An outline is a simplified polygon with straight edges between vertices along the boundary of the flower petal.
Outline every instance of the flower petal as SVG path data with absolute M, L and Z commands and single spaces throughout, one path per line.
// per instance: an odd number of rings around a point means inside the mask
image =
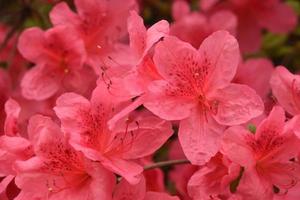
M 240 59 L 240 55 L 238 43 L 236 39 L 226 31 L 216 31 L 205 39 L 201 45 L 199 49 L 199 56 L 201 60 L 200 63 L 202 63 L 202 68 L 205 68 L 207 76 L 205 82 L 205 86 L 204 91 L 208 90 L 212 92 L 216 89 L 224 87 L 234 78 L 238 65 Z
M 190 160 L 192 164 L 198 165 L 202 165 L 209 161 L 211 157 L 212 157 L 219 151 L 224 127 L 218 124 L 209 116 L 205 116 L 199 112 L 195 112 L 188 118 L 180 122 L 179 133 L 179 140 L 185 154 L 188 160 Z
M 235 84 L 231 84 L 226 87 L 220 90 L 216 94 L 215 99 L 218 103 L 218 109 L 217 113 L 214 117 L 219 124 L 230 125 L 236 125 L 247 122 L 247 121 L 260 115 L 264 110 L 264 105 L 261 99 L 254 90 L 249 87 L 245 85 Z
M 25 98 L 29 99 L 40 100 L 44 100 L 50 97 L 56 93 L 60 87 L 60 75 L 54 72 L 49 72 L 49 70 L 47 70 L 47 66 L 43 65 L 38 65 L 27 71 L 23 78 L 21 82 L 22 93 Z

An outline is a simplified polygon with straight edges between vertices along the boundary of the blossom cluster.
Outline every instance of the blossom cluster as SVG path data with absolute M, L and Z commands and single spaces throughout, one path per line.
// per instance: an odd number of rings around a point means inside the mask
M 49 15 L 53 27 L 46 30 L 36 27 L 27 28 L 17 37 L 11 39 L 0 54 L 0 60 L 11 59 L 10 67 L 0 70 L 0 200 L 33 200 L 226 200 L 300 200 L 300 106 L 300 76 L 291 72 L 283 66 L 275 67 L 268 58 L 243 59 L 244 53 L 255 52 L 260 48 L 262 33 L 265 29 L 275 33 L 287 33 L 297 26 L 297 17 L 292 8 L 282 1 L 276 0 L 203 0 L 199 1 L 200 11 L 192 11 L 186 1 L 175 0 L 172 7 L 173 23 L 162 20 L 149 27 L 145 27 L 143 19 L 139 14 L 139 4 L 134 0 L 74 0 L 75 9 L 71 9 L 66 2 L 55 3 Z M 168 150 L 169 163 L 182 163 L 162 172 L 153 156 L 162 148 Z M 0 25 L 0 41 L 4 40 L 8 31 L 5 25 Z M 172 190 L 164 182 L 166 178 L 174 183 Z M 9 53 L 16 45 L 17 51 L 12 58 Z

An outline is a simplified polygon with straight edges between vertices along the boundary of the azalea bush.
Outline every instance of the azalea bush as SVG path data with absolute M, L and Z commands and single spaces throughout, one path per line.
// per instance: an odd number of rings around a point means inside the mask
M 300 94 L 300 27 L 297 22 L 300 11 L 300 2 L 296 0 L 283 1 L 277 0 L 175 0 L 171 1 L 147 0 L 76 0 L 72 1 L 46 0 L 0 1 L 0 200 L 222 200 L 300 200 Z

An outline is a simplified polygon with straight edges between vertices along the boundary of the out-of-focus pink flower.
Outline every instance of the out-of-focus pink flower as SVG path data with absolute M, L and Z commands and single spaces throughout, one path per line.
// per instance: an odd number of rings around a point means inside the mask
M 19 136 L 12 136 L 4 135 L 0 137 L 0 162 L 1 160 L 0 169 L 0 198 L 5 200 L 10 197 L 14 196 L 15 197 L 18 193 L 18 191 L 10 191 L 16 189 L 16 187 L 14 183 L 14 177 L 16 176 L 17 172 L 16 172 L 14 167 L 14 163 L 19 160 L 26 160 L 33 156 L 33 152 L 31 144 L 28 140 Z
M 32 28 L 25 30 L 19 38 L 18 49 L 25 58 L 36 64 L 36 65 L 27 72 L 23 78 L 21 85 L 22 89 L 22 93 L 27 99 L 42 100 L 49 98 L 58 92 L 73 91 L 81 94 L 85 94 L 89 91 L 93 84 L 95 85 L 96 77 L 92 69 L 84 65 L 86 55 L 83 42 L 73 34 L 65 34 L 70 31 L 67 27 L 58 26 L 45 31 L 45 32 L 38 28 Z
M 230 191 L 230 186 L 231 182 L 235 180 L 239 175 L 241 170 L 239 165 L 232 162 L 225 157 L 220 153 L 219 153 L 214 157 L 204 166 L 195 173 L 191 178 L 188 183 L 188 192 L 192 199 L 197 200 L 203 200 L 213 198 L 227 199 L 231 196 Z
M 247 53 L 254 52 L 258 50 L 261 44 L 262 29 L 266 29 L 272 32 L 277 33 L 286 33 L 294 29 L 297 23 L 297 16 L 295 12 L 291 7 L 279 0 L 267 0 L 263 1 L 259 0 L 228 0 L 220 2 L 220 4 L 217 4 L 218 0 L 202 0 L 201 3 L 202 9 L 206 10 L 209 9 L 228 9 L 232 11 L 238 18 L 238 22 L 237 37 L 239 41 L 242 51 Z
M 291 188 L 296 184 L 300 177 L 300 165 L 292 158 L 296 158 L 299 152 L 300 146 L 300 142 L 295 133 L 295 120 L 285 122 L 285 115 L 284 111 L 281 107 L 275 106 L 268 117 L 259 125 L 255 134 L 252 133 L 243 127 L 239 126 L 232 127 L 226 130 L 223 141 L 222 152 L 233 162 L 238 164 L 245 168 L 238 187 L 238 193 L 243 195 L 244 199 L 262 199 L 271 199 L 273 195 L 273 186 L 279 188 L 282 193 Z
M 104 200 L 110 200 L 115 181 L 115 176 L 110 172 L 105 169 L 99 164 L 86 159 L 81 153 L 74 150 L 68 143 L 68 138 L 64 136 L 57 124 L 54 123 L 50 118 L 39 115 L 37 115 L 31 118 L 28 128 L 30 139 L 34 147 L 35 156 L 28 160 L 24 161 L 17 161 L 15 165 L 18 172 L 18 174 L 15 181 L 18 187 L 22 189 L 16 200 L 39 199 L 67 200 L 82 199 L 95 199 L 100 198 Z
M 271 86 L 273 95 L 275 96 L 279 104 L 290 114 L 294 116 L 300 114 L 300 77 L 299 75 L 295 75 L 289 72 L 285 67 L 281 66 L 280 66 L 275 69 L 275 70 L 270 81 Z
M 173 132 L 169 123 L 154 116 L 148 112 L 139 112 L 133 113 L 118 121 L 113 130 L 110 130 L 107 123 L 114 113 L 116 109 L 116 105 L 111 94 L 108 93 L 106 88 L 99 86 L 94 91 L 90 101 L 83 97 L 74 93 L 67 93 L 58 98 L 55 110 L 62 123 L 63 130 L 71 136 L 70 144 L 76 149 L 83 152 L 85 156 L 94 161 L 99 161 L 108 169 L 122 176 L 130 182 L 136 184 L 139 180 L 139 176 L 144 169 L 133 160 L 152 154 L 156 150 L 171 136 Z
M 209 15 L 205 15 L 199 12 L 191 12 L 188 7 L 188 3 L 184 1 L 178 0 L 173 3 L 173 17 L 175 18 L 175 22 L 171 25 L 170 34 L 176 36 L 183 41 L 188 42 L 196 48 L 199 48 L 203 40 L 212 33 L 219 30 L 224 30 L 229 31 L 233 35 L 235 35 L 236 31 L 237 24 L 237 20 L 234 14 L 229 11 L 225 10 L 221 10 Z
M 234 84 L 230 83 L 235 75 L 239 60 L 239 51 L 237 42 L 234 37 L 225 31 L 217 31 L 203 41 L 198 51 L 187 43 L 181 41 L 174 37 L 165 37 L 163 41 L 157 44 L 155 51 L 154 60 L 156 66 L 159 73 L 163 78 L 162 80 L 154 81 L 149 86 L 148 100 L 144 104 L 150 111 L 162 118 L 168 120 L 181 120 L 179 130 L 179 139 L 185 154 L 190 161 L 194 164 L 202 165 L 218 152 L 220 145 L 221 137 L 225 125 L 235 125 L 243 123 L 261 114 L 263 110 L 263 103 L 255 91 L 246 85 Z
M 76 7 L 77 13 L 72 11 L 65 2 L 57 4 L 50 13 L 51 22 L 56 26 L 61 25 L 68 26 L 71 32 L 84 41 L 84 45 L 87 53 L 88 63 L 94 68 L 97 73 L 101 74 L 103 70 L 102 68 L 110 67 L 117 64 L 110 59 L 116 60 L 121 63 L 127 63 L 128 57 L 122 57 L 122 52 L 126 50 L 122 44 L 120 47 L 119 43 L 126 34 L 126 21 L 129 15 L 129 11 L 136 8 L 136 4 L 134 0 L 126 0 L 126 3 L 122 3 L 118 0 L 114 0 L 110 1 L 106 0 L 92 0 L 88 1 L 84 0 L 75 0 L 74 2 Z

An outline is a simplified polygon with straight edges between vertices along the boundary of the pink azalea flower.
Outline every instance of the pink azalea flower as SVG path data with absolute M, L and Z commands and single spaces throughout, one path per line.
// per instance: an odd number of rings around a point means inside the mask
M 156 70 L 150 52 L 155 44 L 169 32 L 169 25 L 167 21 L 161 20 L 146 30 L 146 28 L 141 17 L 134 11 L 132 11 L 128 19 L 128 29 L 130 41 L 130 47 L 131 51 L 130 54 L 132 54 L 134 58 L 132 61 L 133 68 L 129 71 L 120 77 L 116 78 L 111 78 L 111 83 L 110 90 L 115 96 L 119 96 L 123 99 L 128 100 L 132 98 L 140 95 L 144 93 L 147 88 L 148 84 L 153 80 L 159 79 L 160 77 Z
M 211 9 L 214 5 L 220 1 L 221 0 L 200 0 L 199 2 L 199 6 L 202 8 L 200 9 L 207 10 Z
M 295 125 L 295 120 L 285 122 L 285 115 L 284 111 L 281 107 L 275 106 L 268 117 L 259 125 L 255 134 L 240 126 L 235 126 L 226 130 L 222 146 L 222 152 L 233 162 L 238 164 L 244 167 L 244 171 L 238 187 L 238 193 L 250 200 L 255 199 L 272 199 L 273 193 L 273 186 L 279 188 L 282 193 L 291 188 L 296 184 L 300 177 L 300 164 L 292 160 L 292 159 L 297 157 L 300 149 L 300 142 L 294 133 Z
M 142 178 L 137 184 L 133 185 L 129 184 L 126 180 L 122 179 L 115 189 L 114 194 L 113 200 L 155 200 L 179 200 L 179 198 L 175 196 L 171 196 L 165 193 L 146 191 L 146 183 L 144 178 Z
M 198 50 L 197 50 L 187 43 L 181 41 L 174 37 L 165 37 L 163 41 L 158 44 L 155 50 L 154 61 L 160 74 L 164 78 L 163 80 L 153 81 L 149 87 L 149 99 L 144 103 L 145 107 L 158 116 L 167 120 L 181 120 L 179 130 L 179 139 L 185 154 L 190 161 L 194 164 L 202 165 L 218 152 L 220 146 L 221 136 L 225 125 L 235 125 L 243 123 L 261 114 L 263 110 L 263 104 L 261 100 L 254 90 L 245 85 L 235 84 L 230 83 L 235 74 L 239 60 L 239 51 L 237 42 L 234 37 L 225 31 L 219 31 L 206 38 Z
M 85 54 L 84 45 L 82 41 L 72 34 L 65 34 L 70 30 L 66 27 L 59 26 L 45 31 L 45 32 L 38 28 L 32 28 L 25 30 L 19 38 L 18 49 L 25 58 L 36 64 L 35 66 L 26 73 L 21 83 L 22 93 L 26 99 L 43 100 L 49 98 L 59 91 L 74 91 L 82 94 L 86 94 L 92 85 L 95 84 L 96 77 L 92 69 L 83 65 L 86 59 Z
M 109 0 L 94 0 L 90 1 L 82 0 L 75 0 L 74 2 L 76 7 L 77 13 L 75 13 L 68 7 L 67 3 L 63 2 L 56 5 L 50 13 L 50 19 L 55 26 L 60 25 L 66 25 L 73 31 L 71 32 L 84 41 L 84 45 L 88 56 L 88 63 L 93 66 L 96 71 L 100 73 L 104 71 L 99 68 L 109 66 L 116 63 L 111 62 L 110 57 L 120 57 L 124 48 L 119 46 L 118 43 L 126 34 L 126 21 L 129 15 L 129 11 L 136 8 L 135 0 L 127 0 L 124 4 L 117 0 L 107 1 Z M 128 57 L 123 57 L 117 61 L 123 62 L 128 60 Z M 116 51 L 119 54 L 115 54 Z
M 132 54 L 134 58 L 132 61 L 133 68 L 129 71 L 121 76 L 117 78 L 111 78 L 110 80 L 111 84 L 109 88 L 111 93 L 117 98 L 124 100 L 128 100 L 138 96 L 141 96 L 134 101 L 131 105 L 127 107 L 122 111 L 114 116 L 109 123 L 112 127 L 114 123 L 138 107 L 143 104 L 144 100 L 143 95 L 147 89 L 150 82 L 154 80 L 161 79 L 161 77 L 158 73 L 152 59 L 152 52 L 153 47 L 158 41 L 169 33 L 169 25 L 167 21 L 161 20 L 146 30 L 146 28 L 141 17 L 134 11 L 132 11 L 128 20 L 128 29 L 130 41 L 130 47 L 131 49 L 130 54 Z
M 68 138 L 64 136 L 57 124 L 54 123 L 50 118 L 39 115 L 37 115 L 31 118 L 28 128 L 30 139 L 33 144 L 36 156 L 26 161 L 17 161 L 15 166 L 18 172 L 15 182 L 21 191 L 16 200 L 40 199 L 67 200 L 96 199 L 98 198 L 106 200 L 112 199 L 112 190 L 114 185 L 115 177 L 112 173 L 106 170 L 99 164 L 86 159 L 81 153 L 74 150 L 68 143 Z
M 229 188 L 231 182 L 235 180 L 239 176 L 240 170 L 240 166 L 236 164 L 231 162 L 225 157 L 220 153 L 219 153 L 214 157 L 204 166 L 193 175 L 189 181 L 188 186 L 188 190 L 189 194 L 192 198 L 196 200 L 205 199 L 215 199 L 213 198 L 227 199 L 231 196 Z
M 108 93 L 106 88 L 99 86 L 94 91 L 90 101 L 79 95 L 72 93 L 67 93 L 58 98 L 55 110 L 62 123 L 62 126 L 65 132 L 70 134 L 71 139 L 70 142 L 75 149 L 83 152 L 85 156 L 92 160 L 101 162 L 106 168 L 122 176 L 132 183 L 137 183 L 143 168 L 132 160 L 152 154 L 156 150 L 171 136 L 173 132 L 169 123 L 154 116 L 147 112 L 143 112 L 133 113 L 122 119 L 117 122 L 113 130 L 110 130 L 107 123 L 117 109 L 116 102 L 113 102 L 113 97 Z
M 25 138 L 28 138 L 27 129 L 28 121 L 30 117 L 38 113 L 50 116 L 54 116 L 55 114 L 52 108 L 53 108 L 53 100 L 49 99 L 46 101 L 37 101 L 27 100 L 22 97 L 19 96 L 21 95 L 16 93 L 11 95 L 17 98 L 18 102 L 15 100 L 11 98 L 6 101 L 5 105 L 5 109 L 6 117 L 4 125 L 4 131 L 5 135 L 12 136 L 21 136 Z
M 12 136 L 4 135 L 0 137 L 0 163 L 1 161 L 0 168 L 0 199 L 4 199 L 9 197 L 8 196 L 16 195 L 15 194 L 16 192 L 9 191 L 10 187 L 12 188 L 16 187 L 13 180 L 14 180 L 16 173 L 16 172 L 13 165 L 16 161 L 21 160 L 26 160 L 33 156 L 33 152 L 31 147 L 31 143 L 26 139 L 19 136 Z
M 229 11 L 224 10 L 224 11 L 221 10 L 207 16 L 199 12 L 191 12 L 188 7 L 188 3 L 184 1 L 180 1 L 176 0 L 173 5 L 173 15 L 176 21 L 171 25 L 170 34 L 176 36 L 183 41 L 188 42 L 196 48 L 199 48 L 203 40 L 212 33 L 219 30 L 226 30 L 235 36 L 237 24 L 237 19 L 234 14 Z
M 264 1 L 258 0 L 227 0 L 220 3 L 221 10 L 225 8 L 232 10 L 236 14 L 238 18 L 238 22 L 237 37 L 241 46 L 241 50 L 244 52 L 249 53 L 257 51 L 259 49 L 261 42 L 261 29 L 267 29 L 272 32 L 277 33 L 286 33 L 294 29 L 297 23 L 297 16 L 295 12 L 291 7 L 279 0 L 268 0 Z M 205 0 L 202 2 L 201 0 L 202 9 L 210 9 L 214 7 L 218 0 Z
M 299 75 L 295 75 L 291 73 L 285 68 L 281 66 L 280 66 L 275 69 L 275 70 L 272 75 L 272 77 L 270 81 L 271 89 L 272 87 L 272 92 L 278 102 L 289 114 L 294 115 L 300 114 L 300 77 Z

